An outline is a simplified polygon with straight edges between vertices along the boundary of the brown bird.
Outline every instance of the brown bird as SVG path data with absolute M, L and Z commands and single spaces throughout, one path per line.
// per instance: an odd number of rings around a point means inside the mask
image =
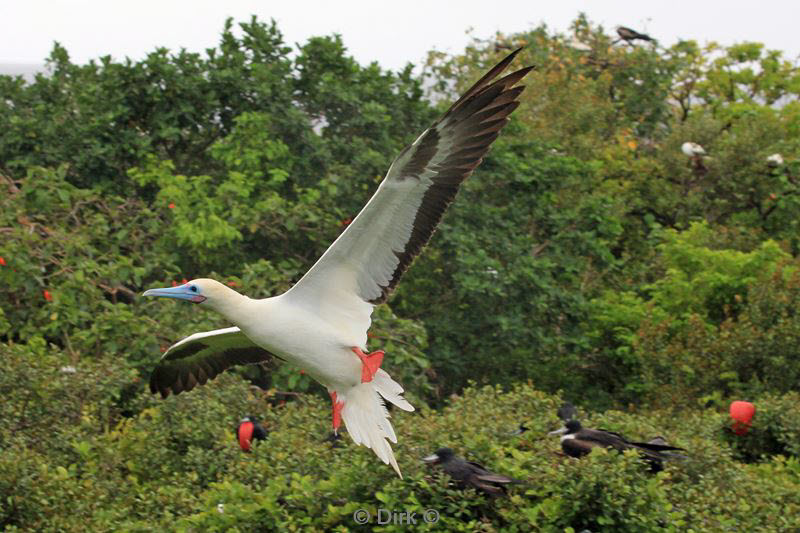
M 505 476 L 491 472 L 478 463 L 467 461 L 455 455 L 451 448 L 441 448 L 431 455 L 422 459 L 425 463 L 434 464 L 439 464 L 446 473 L 464 488 L 472 487 L 493 496 L 498 496 L 506 493 L 506 484 L 521 483 L 521 481 Z
M 668 452 L 683 450 L 685 449 L 668 445 L 662 437 L 657 437 L 647 443 L 630 441 L 618 433 L 600 429 L 583 428 L 579 420 L 569 420 L 563 428 L 549 433 L 551 435 L 561 435 L 561 444 L 563 452 L 568 456 L 579 458 L 590 453 L 596 447 L 613 448 L 619 451 L 634 449 L 642 453 L 651 464 L 676 457 Z
M 656 41 L 648 35 L 640 33 L 630 28 L 622 26 L 617 26 L 616 30 L 621 39 L 629 43 L 635 40 L 642 40 L 652 42 Z

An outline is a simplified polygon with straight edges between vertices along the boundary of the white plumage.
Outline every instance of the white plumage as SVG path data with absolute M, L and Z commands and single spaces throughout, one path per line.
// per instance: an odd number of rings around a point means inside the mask
M 767 157 L 766 161 L 767 161 L 768 166 L 773 167 L 778 167 L 784 164 L 784 159 L 780 153 L 774 153 Z
M 415 408 L 402 397 L 403 388 L 378 366 L 384 354 L 364 354 L 373 306 L 384 301 L 421 248 L 426 244 L 461 183 L 480 162 L 518 104 L 522 86 L 515 86 L 531 68 L 525 68 L 495 80 L 520 50 L 515 51 L 494 67 L 395 159 L 381 185 L 360 213 L 299 282 L 283 295 L 259 300 L 251 299 L 212 279 L 197 279 L 178 287 L 148 290 L 144 295 L 179 298 L 203 305 L 224 315 L 235 327 L 195 334 L 171 346 L 151 375 L 150 389 L 165 396 L 191 390 L 233 365 L 262 362 L 273 355 L 302 369 L 329 390 L 333 404 L 334 429 L 343 420 L 353 441 L 371 448 L 381 460 L 400 472 L 389 442 L 398 442 L 383 399 L 408 412 Z
M 681 149 L 684 154 L 688 157 L 693 157 L 706 155 L 706 152 L 702 146 L 696 143 L 687 141 L 682 144 Z

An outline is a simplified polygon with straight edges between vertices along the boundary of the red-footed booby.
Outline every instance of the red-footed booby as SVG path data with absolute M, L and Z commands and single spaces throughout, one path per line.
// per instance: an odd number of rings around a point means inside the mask
M 704 176 L 708 172 L 708 168 L 705 165 L 704 159 L 708 159 L 705 149 L 700 145 L 696 143 L 687 141 L 681 145 L 681 150 L 689 159 L 689 164 L 696 175 L 700 177 Z
M 696 143 L 687 141 L 682 144 L 681 147 L 682 152 L 688 157 L 694 157 L 707 155 L 705 149 L 700 145 Z
M 196 279 L 176 287 L 148 290 L 143 295 L 183 299 L 219 312 L 236 326 L 192 335 L 170 347 L 151 375 L 150 388 L 164 397 L 193 389 L 235 364 L 257 363 L 274 356 L 298 366 L 328 389 L 332 402 L 334 431 L 344 422 L 353 441 L 371 448 L 378 457 L 401 474 L 388 441 L 398 442 L 381 397 L 405 411 L 415 410 L 402 396 L 403 388 L 380 368 L 384 352 L 365 353 L 373 306 L 385 301 L 407 268 L 429 239 L 462 183 L 480 163 L 515 108 L 524 86 L 515 86 L 533 67 L 523 68 L 496 80 L 521 50 L 516 50 L 496 65 L 447 110 L 444 115 L 399 154 L 369 202 L 299 282 L 279 296 L 257 300 L 249 298 L 212 279 Z

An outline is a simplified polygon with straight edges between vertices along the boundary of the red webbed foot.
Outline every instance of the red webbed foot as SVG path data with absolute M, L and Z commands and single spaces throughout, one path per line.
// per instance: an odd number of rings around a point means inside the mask
M 361 383 L 367 383 L 372 381 L 375 375 L 380 368 L 384 355 L 384 351 L 376 351 L 369 354 L 365 354 L 357 347 L 353 347 L 352 350 L 362 361 L 362 370 Z
M 339 401 L 337 397 L 337 393 L 334 391 L 330 391 L 329 394 L 331 398 L 333 406 L 332 411 L 332 417 L 333 427 L 334 433 L 338 434 L 338 429 L 341 424 L 341 413 L 344 406 L 344 402 Z

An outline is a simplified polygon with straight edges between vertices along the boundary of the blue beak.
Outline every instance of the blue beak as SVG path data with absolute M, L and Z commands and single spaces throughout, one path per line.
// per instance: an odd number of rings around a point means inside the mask
M 200 303 L 206 300 L 206 297 L 199 294 L 195 291 L 191 290 L 192 285 L 187 283 L 187 284 L 169 288 L 150 289 L 143 293 L 143 296 L 165 297 L 186 300 L 195 303 Z

